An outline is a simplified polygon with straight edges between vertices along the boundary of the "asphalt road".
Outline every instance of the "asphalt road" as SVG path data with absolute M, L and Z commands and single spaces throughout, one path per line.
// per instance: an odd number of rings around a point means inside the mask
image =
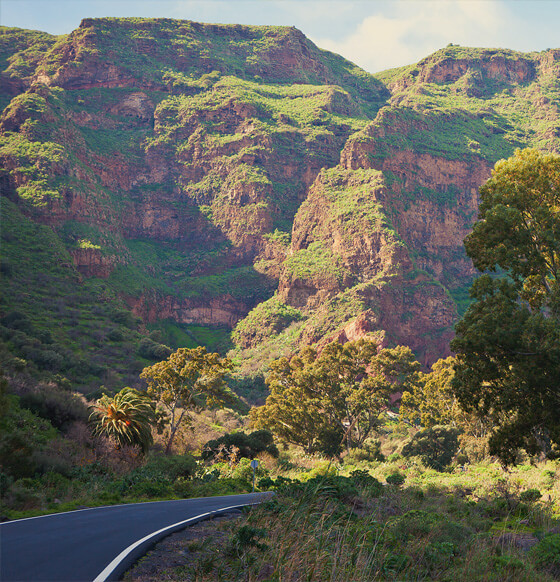
M 5 582 L 25 581 L 48 582 L 91 582 L 95 580 L 116 579 L 114 574 L 108 578 L 106 567 L 120 554 L 132 545 L 154 532 L 202 514 L 226 508 L 259 502 L 265 494 L 251 494 L 133 504 L 96 508 L 8 522 L 0 524 L 0 581 Z M 128 564 L 146 551 L 155 541 L 147 540 L 134 549 L 125 560 Z M 117 570 L 117 574 L 123 573 L 122 565 Z M 161 532 L 160 538 L 171 532 Z

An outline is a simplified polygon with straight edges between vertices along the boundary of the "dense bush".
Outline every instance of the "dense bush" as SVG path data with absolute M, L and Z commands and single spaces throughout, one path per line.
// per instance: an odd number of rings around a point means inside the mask
M 190 480 L 195 473 L 197 467 L 195 459 L 189 455 L 159 456 L 150 458 L 146 464 L 131 471 L 116 481 L 109 489 L 123 496 L 158 497 L 171 496 L 176 488 L 174 483 Z
M 23 332 L 28 333 L 32 332 L 33 328 L 32 324 L 29 319 L 24 313 L 17 311 L 11 311 L 0 319 L 0 323 L 5 327 L 14 330 L 18 330 Z
M 147 359 L 159 361 L 164 360 L 173 352 L 168 346 L 155 342 L 149 338 L 143 338 L 140 342 L 138 348 L 138 354 L 142 357 Z
M 535 546 L 531 549 L 530 553 L 536 564 L 539 568 L 546 570 L 551 574 L 556 577 L 560 576 L 560 534 L 552 534 L 545 537 Z
M 533 503 L 541 498 L 541 493 L 538 489 L 532 488 L 520 493 L 520 501 L 527 503 Z
M 232 338 L 236 344 L 245 348 L 255 344 L 263 339 L 278 334 L 292 322 L 301 320 L 303 316 L 301 312 L 293 307 L 285 304 L 276 296 L 260 303 L 249 313 L 247 317 L 239 322 L 232 333 Z
M 329 458 L 338 457 L 343 449 L 343 443 L 345 432 L 343 428 L 339 426 L 323 426 L 318 432 L 315 446 L 315 450 Z
M 385 458 L 381 451 L 381 444 L 379 440 L 369 439 L 364 444 L 362 447 L 357 448 L 350 450 L 348 454 L 344 458 L 345 464 L 357 463 L 362 461 L 373 462 L 383 462 Z
M 410 442 L 405 445 L 402 451 L 402 456 L 406 457 L 419 456 L 425 465 L 440 471 L 450 464 L 459 447 L 458 440 L 459 431 L 453 427 L 439 426 L 435 426 L 420 431 L 414 436 Z
M 38 417 L 30 411 L 20 407 L 18 398 L 13 396 L 9 398 L 10 405 L 7 413 L 2 419 L 0 425 L 0 465 L 5 473 L 17 479 L 33 476 L 38 468 L 37 455 L 44 447 L 48 441 L 56 436 L 56 431 L 48 421 Z
M 242 458 L 247 458 L 252 459 L 259 453 L 266 452 L 277 459 L 279 452 L 273 441 L 273 436 L 271 432 L 267 430 L 258 430 L 248 434 L 241 432 L 229 433 L 217 439 L 210 440 L 205 444 L 201 454 L 201 458 L 208 461 L 212 459 L 227 458 L 234 456 L 236 460 Z
M 334 498 L 342 500 L 350 500 L 361 493 L 367 496 L 374 497 L 378 497 L 383 491 L 383 486 L 379 481 L 364 471 L 356 471 L 349 477 L 341 476 L 332 474 L 315 476 L 305 482 L 296 482 L 286 483 L 282 490 L 288 494 L 297 498 L 298 496 L 312 498 L 317 495 L 329 498 Z
M 242 481 L 250 485 L 252 484 L 253 476 L 253 469 L 250 464 L 250 460 L 247 458 L 242 458 L 232 472 L 231 477 Z M 256 479 L 260 481 L 268 476 L 268 472 L 260 462 L 259 464 L 254 472 Z
M 21 406 L 30 410 L 34 413 L 42 418 L 49 420 L 52 425 L 61 430 L 66 430 L 74 421 L 87 421 L 89 414 L 86 404 L 78 397 L 70 393 L 65 392 L 54 386 L 50 385 L 42 385 L 35 390 L 21 396 L 20 401 Z
M 146 473 L 155 472 L 160 472 L 172 480 L 174 480 L 180 477 L 185 478 L 192 478 L 197 470 L 197 464 L 195 459 L 190 455 L 171 455 L 167 456 L 157 456 L 151 457 L 141 470 Z
M 404 484 L 406 480 L 406 476 L 403 474 L 399 472 L 395 472 L 390 474 L 386 477 L 386 482 L 390 485 L 395 485 L 393 486 L 399 487 Z

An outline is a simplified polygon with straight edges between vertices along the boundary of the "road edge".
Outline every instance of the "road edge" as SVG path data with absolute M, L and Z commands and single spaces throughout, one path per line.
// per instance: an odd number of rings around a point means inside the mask
M 171 525 L 151 533 L 130 545 L 114 558 L 92 582 L 116 582 L 135 562 L 146 554 L 152 546 L 165 537 L 195 523 L 209 519 L 219 514 L 249 506 L 258 505 L 260 502 L 255 502 L 240 504 L 204 513 Z

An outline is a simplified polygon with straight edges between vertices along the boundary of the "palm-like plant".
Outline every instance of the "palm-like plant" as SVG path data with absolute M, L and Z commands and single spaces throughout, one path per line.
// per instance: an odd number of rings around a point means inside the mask
M 104 394 L 95 404 L 89 418 L 90 422 L 94 425 L 94 435 L 104 435 L 114 438 L 118 446 L 131 445 L 138 445 L 144 454 L 153 442 L 151 426 L 155 421 L 155 413 L 150 397 L 132 388 L 125 387 L 112 398 Z

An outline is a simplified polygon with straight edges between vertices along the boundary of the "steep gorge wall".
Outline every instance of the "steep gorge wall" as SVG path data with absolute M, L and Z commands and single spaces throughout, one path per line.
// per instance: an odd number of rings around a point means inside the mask
M 385 343 L 401 343 L 412 346 L 425 366 L 448 354 L 455 321 L 468 304 L 468 289 L 476 273 L 461 244 L 477 217 L 479 186 L 490 176 L 491 168 L 499 158 L 511 155 L 515 147 L 531 145 L 558 152 L 559 142 L 554 136 L 559 126 L 560 73 L 557 51 L 529 56 L 510 52 L 452 47 L 435 54 L 416 65 L 380 75 L 394 93 L 372 122 L 347 140 L 338 166 L 320 173 L 295 217 L 291 245 L 281 273 L 276 301 L 300 310 L 301 316 L 297 323 L 287 320 L 287 329 L 272 338 L 280 350 L 289 336 L 293 345 L 351 339 L 374 333 Z M 238 325 L 244 346 L 250 345 L 254 329 L 263 324 L 262 318 L 247 318 L 251 325 Z
M 14 29 L 4 30 L 7 68 L 0 75 L 8 103 L 0 119 L 3 191 L 32 220 L 50 226 L 64 243 L 82 279 L 102 279 L 106 296 L 117 296 L 148 325 L 164 318 L 180 323 L 232 327 L 244 357 L 263 360 L 310 343 L 375 334 L 382 342 L 410 344 L 426 366 L 447 353 L 454 322 L 466 303 L 466 291 L 474 274 L 461 243 L 477 216 L 477 191 L 498 159 L 511 154 L 515 147 L 530 145 L 559 152 L 560 51 L 529 54 L 449 46 L 415 65 L 371 76 L 340 57 L 318 49 L 297 30 L 283 27 L 218 26 L 162 19 L 90 19 L 65 39 L 24 31 L 17 45 Z M 28 67 L 16 66 L 28 55 Z M 258 351 L 266 344 L 267 356 Z

